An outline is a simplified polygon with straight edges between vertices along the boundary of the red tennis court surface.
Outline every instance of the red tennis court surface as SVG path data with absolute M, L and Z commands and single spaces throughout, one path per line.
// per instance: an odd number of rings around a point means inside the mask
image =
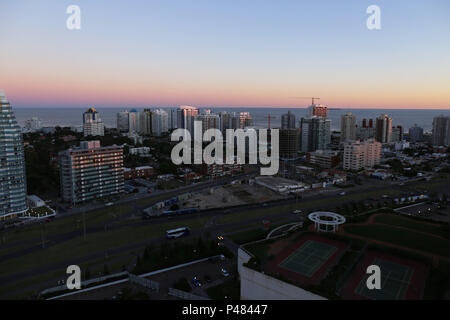
M 353 274 L 345 284 L 341 293 L 342 299 L 355 300 L 417 300 L 422 298 L 425 286 L 425 282 L 428 272 L 428 268 L 424 263 L 410 259 L 397 257 L 390 254 L 374 250 L 371 250 L 366 252 L 363 258 L 358 264 L 353 272 Z M 366 280 L 368 276 L 366 270 L 369 265 L 379 265 L 381 272 L 381 289 L 367 289 Z
M 267 263 L 264 268 L 269 273 L 280 275 L 292 281 L 302 284 L 306 284 L 317 285 L 326 275 L 329 270 L 335 265 L 339 258 L 344 252 L 349 244 L 339 241 L 320 236 L 307 234 L 301 237 L 296 243 L 289 245 L 282 249 L 280 253 L 272 260 Z M 277 242 L 272 245 L 277 247 Z M 285 245 L 281 241 L 279 245 Z

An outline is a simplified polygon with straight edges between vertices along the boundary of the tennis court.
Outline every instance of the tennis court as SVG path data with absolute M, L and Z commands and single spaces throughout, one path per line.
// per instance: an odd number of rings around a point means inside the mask
M 285 269 L 295 272 L 304 276 L 309 277 L 313 276 L 328 259 L 336 252 L 338 248 L 324 243 L 312 240 L 307 240 L 304 244 L 285 259 L 278 265 Z
M 368 289 L 367 286 L 366 281 L 369 275 L 364 276 L 356 288 L 355 293 L 370 299 L 377 300 L 395 300 L 404 299 L 413 273 L 410 267 L 385 260 L 376 258 L 373 263 L 375 265 L 379 265 L 381 272 L 381 289 Z

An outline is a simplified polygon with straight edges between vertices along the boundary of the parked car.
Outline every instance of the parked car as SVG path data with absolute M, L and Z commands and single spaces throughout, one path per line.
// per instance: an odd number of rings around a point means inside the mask
M 222 268 L 221 271 L 222 275 L 226 277 L 229 277 L 229 272 L 228 274 L 227 270 Z
M 194 287 L 200 287 L 201 285 L 201 283 L 197 277 L 193 277 L 192 280 L 192 284 L 193 282 Z

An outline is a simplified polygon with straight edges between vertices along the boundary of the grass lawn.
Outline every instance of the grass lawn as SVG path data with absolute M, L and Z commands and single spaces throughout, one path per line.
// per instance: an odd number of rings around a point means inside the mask
M 265 230 L 261 228 L 255 228 L 257 229 L 253 229 L 233 234 L 229 236 L 230 239 L 237 244 L 242 244 L 258 240 L 265 238 L 268 233 L 268 230 Z
M 422 223 L 419 221 L 396 215 L 389 214 L 385 214 L 374 217 L 374 222 L 386 224 L 403 227 L 421 232 L 429 233 L 432 235 L 436 235 L 444 237 L 449 235 L 448 233 L 442 230 L 439 224 L 434 224 L 427 222 Z
M 11 229 L 4 232 L 5 243 L 24 241 L 29 241 L 35 239 L 38 243 L 41 239 L 41 234 L 42 230 L 45 230 L 45 236 L 49 236 L 61 234 L 81 229 L 83 225 L 83 218 L 82 214 L 73 216 L 58 218 L 49 223 L 35 224 L 17 229 Z M 85 213 L 86 223 L 87 227 L 92 227 L 98 225 L 102 225 L 109 220 L 131 212 L 133 209 L 125 205 L 117 206 L 90 211 Z
M 282 225 L 288 224 L 291 222 L 283 222 L 285 223 L 280 223 L 273 225 L 272 224 L 268 230 L 263 229 L 261 225 L 259 228 L 256 228 L 235 233 L 232 234 L 228 236 L 231 240 L 237 244 L 243 244 L 254 241 L 264 239 L 270 231 Z
M 88 234 L 85 242 L 82 237 L 76 238 L 29 254 L 0 263 L 0 274 L 14 273 L 22 271 L 29 270 L 31 266 L 35 268 L 53 263 L 69 260 L 76 262 L 76 259 L 87 255 L 130 244 L 157 238 L 164 236 L 166 230 L 175 228 L 181 226 L 185 226 L 189 227 L 193 230 L 203 227 L 208 219 L 207 217 L 181 222 L 171 222 L 160 224 L 152 224 L 140 226 L 126 227 L 120 229 L 104 232 L 104 231 Z
M 409 248 L 443 256 L 450 257 L 450 240 L 445 240 L 429 235 L 414 232 L 412 229 L 411 231 L 388 226 L 376 225 L 344 226 L 345 231 L 350 233 L 368 238 L 374 239 L 389 243 L 400 245 Z

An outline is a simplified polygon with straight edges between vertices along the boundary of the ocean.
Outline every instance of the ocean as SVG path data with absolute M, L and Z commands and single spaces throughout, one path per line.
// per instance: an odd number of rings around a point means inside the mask
M 363 118 L 370 119 L 374 119 L 382 114 L 387 114 L 392 118 L 394 126 L 400 125 L 406 131 L 415 124 L 421 127 L 426 131 L 431 131 L 432 127 L 433 118 L 440 115 L 450 116 L 450 110 L 445 110 L 431 109 L 427 110 L 409 109 L 335 109 L 331 108 L 329 111 L 329 119 L 331 119 L 331 124 L 332 130 L 340 130 L 340 121 L 341 115 L 350 112 L 356 116 L 359 125 Z M 18 121 L 19 125 L 24 126 L 25 121 L 33 117 L 37 117 L 42 120 L 44 126 L 82 126 L 82 115 L 85 109 L 79 108 L 12 108 Z M 223 111 L 234 112 L 239 112 L 243 111 L 248 112 L 253 116 L 254 126 L 258 128 L 264 128 L 268 126 L 267 115 L 269 114 L 276 119 L 271 119 L 271 128 L 280 127 L 281 119 L 281 115 L 285 113 L 289 110 L 296 116 L 296 124 L 303 117 L 307 116 L 307 108 L 238 108 L 234 107 L 232 108 L 208 108 L 215 112 Z M 112 128 L 116 128 L 116 115 L 120 108 L 96 108 L 106 127 Z

